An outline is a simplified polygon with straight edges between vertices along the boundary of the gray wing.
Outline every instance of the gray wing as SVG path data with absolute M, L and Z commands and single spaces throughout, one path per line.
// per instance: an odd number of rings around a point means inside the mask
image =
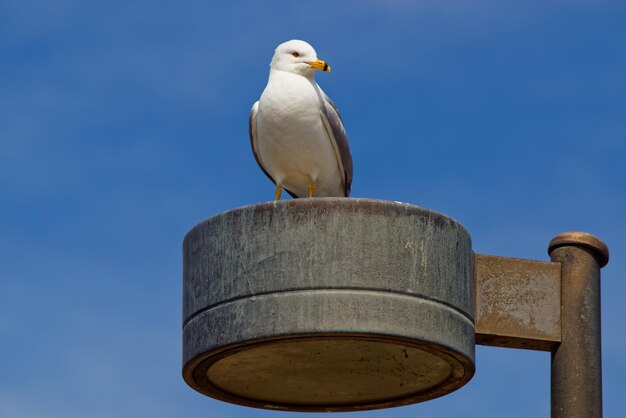
M 257 115 L 259 106 L 259 102 L 258 101 L 254 103 L 251 109 L 249 117 L 249 132 L 250 142 L 253 154 L 256 161 L 258 165 L 266 176 L 276 185 L 275 181 L 265 168 L 261 160 L 259 150 L 258 152 L 257 131 L 256 119 Z M 292 197 L 296 198 L 297 196 L 290 191 L 288 189 L 284 188 Z
M 249 130 L 250 142 L 253 154 L 256 161 L 259 166 L 266 176 L 274 183 L 276 182 L 274 180 L 266 170 L 263 165 L 260 158 L 258 150 L 257 138 L 256 131 L 256 118 L 258 111 L 259 103 L 258 101 L 254 103 L 251 109 L 249 117 Z
M 325 123 L 330 130 L 331 138 L 336 151 L 344 179 L 344 193 L 347 198 L 350 193 L 353 175 L 353 166 L 351 154 L 347 135 L 345 131 L 340 113 L 331 99 L 323 92 L 322 93 L 324 104 L 322 111 L 323 118 Z

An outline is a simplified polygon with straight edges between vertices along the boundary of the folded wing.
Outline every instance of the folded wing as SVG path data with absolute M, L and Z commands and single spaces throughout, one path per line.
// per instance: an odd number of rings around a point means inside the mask
M 347 135 L 339 112 L 332 100 L 326 94 L 322 92 L 323 102 L 323 106 L 321 112 L 322 119 L 326 128 L 334 148 L 342 177 L 345 196 L 349 197 L 353 174 L 353 167 L 351 154 Z

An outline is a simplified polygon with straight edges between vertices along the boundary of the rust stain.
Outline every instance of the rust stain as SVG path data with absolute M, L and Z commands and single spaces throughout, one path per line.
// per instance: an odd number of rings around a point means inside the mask
M 547 351 L 561 340 L 561 303 L 560 264 L 558 263 L 475 254 L 475 276 L 476 290 L 475 295 L 476 343 L 486 345 Z

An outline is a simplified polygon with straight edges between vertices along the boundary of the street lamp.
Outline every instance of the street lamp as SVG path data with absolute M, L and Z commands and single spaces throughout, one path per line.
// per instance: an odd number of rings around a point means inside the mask
M 428 400 L 452 392 L 467 383 L 475 373 L 474 344 L 552 351 L 552 412 L 554 417 L 601 417 L 599 271 L 608 261 L 608 251 L 603 242 L 588 234 L 568 233 L 557 236 L 549 245 L 552 263 L 475 254 L 468 233 L 462 225 L 443 214 L 403 203 L 365 199 L 317 198 L 268 202 L 227 211 L 198 224 L 185 236 L 183 271 L 183 378 L 192 388 L 206 395 L 233 403 L 269 409 L 299 411 L 351 411 L 393 407 Z

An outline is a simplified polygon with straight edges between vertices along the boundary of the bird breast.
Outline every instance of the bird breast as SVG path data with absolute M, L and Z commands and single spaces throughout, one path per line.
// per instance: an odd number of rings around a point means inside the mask
M 278 76 L 270 77 L 268 84 L 259 101 L 259 113 L 263 124 L 270 125 L 273 129 L 298 131 L 308 124 L 320 123 L 321 98 L 320 94 L 314 83 L 306 78 L 298 75 L 283 72 Z
M 260 157 L 265 167 L 275 181 L 291 186 L 290 190 L 298 194 L 303 190 L 306 196 L 306 186 L 310 179 L 319 181 L 320 193 L 335 193 L 335 190 L 341 190 L 341 181 L 336 154 L 321 117 L 321 93 L 315 82 L 302 76 L 285 72 L 272 72 L 268 84 L 259 101 L 259 108 L 257 116 L 257 140 Z

